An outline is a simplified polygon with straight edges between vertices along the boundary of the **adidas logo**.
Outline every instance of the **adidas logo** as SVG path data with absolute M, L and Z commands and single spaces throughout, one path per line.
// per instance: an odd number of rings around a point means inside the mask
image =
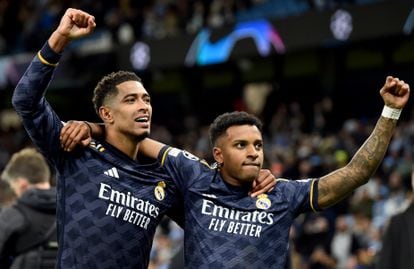
M 104 172 L 105 175 L 116 178 L 119 178 L 118 170 L 114 167 L 112 167 L 112 168 Z
M 202 193 L 202 196 L 209 198 L 215 198 L 213 199 L 217 198 L 217 196 L 213 194 L 210 194 Z

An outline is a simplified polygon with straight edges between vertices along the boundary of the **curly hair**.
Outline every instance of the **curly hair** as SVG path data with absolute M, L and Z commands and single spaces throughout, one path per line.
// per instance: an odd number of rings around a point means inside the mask
M 226 132 L 228 128 L 233 126 L 248 125 L 252 125 L 257 127 L 262 132 L 262 122 L 255 116 L 246 112 L 234 111 L 236 112 L 229 112 L 219 115 L 213 122 L 210 126 L 209 136 L 211 145 L 214 147 L 216 142 L 218 138 Z
M 116 72 L 113 72 L 103 77 L 98 83 L 94 90 L 92 101 L 94 105 L 95 111 L 99 117 L 99 108 L 106 102 L 108 97 L 116 96 L 118 90 L 116 86 L 124 82 L 129 81 L 136 81 L 142 83 L 142 80 L 135 73 L 127 71 L 120 71 Z

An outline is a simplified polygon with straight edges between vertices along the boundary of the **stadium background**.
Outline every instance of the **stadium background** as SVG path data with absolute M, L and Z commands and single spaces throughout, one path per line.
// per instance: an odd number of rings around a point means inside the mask
M 351 1 L 317 0 L 198 0 L 94 1 L 70 0 L 62 1 L 0 0 L 0 170 L 12 154 L 30 143 L 11 107 L 11 95 L 14 87 L 35 53 L 46 41 L 67 6 L 83 9 L 96 16 L 97 28 L 93 35 L 73 43 L 66 51 L 47 94 L 48 99 L 63 120 L 77 119 L 98 121 L 91 104 L 92 89 L 103 75 L 121 69 L 134 71 L 143 78 L 144 84 L 151 95 L 154 109 L 152 136 L 162 141 L 188 150 L 211 161 L 207 135 L 208 124 L 221 112 L 236 110 L 246 110 L 259 116 L 265 122 L 266 165 L 277 176 L 296 179 L 321 175 L 345 164 L 369 134 L 384 105 L 378 92 L 387 75 L 394 75 L 414 86 L 414 1 L 358 0 Z M 390 216 L 405 209 L 409 203 L 414 131 L 412 99 L 404 111 L 388 153 L 373 179 L 349 198 L 321 214 L 300 216 L 291 231 L 293 268 L 327 268 L 333 258 L 354 269 L 358 263 L 370 269 L 381 246 L 380 238 Z M 167 268 L 182 239 L 182 231 L 167 220 L 161 227 L 154 243 L 152 268 Z M 344 235 L 357 237 L 357 248 L 347 249 L 339 241 Z M 0 207 L 13 197 L 2 182 L 0 189 Z M 225 44 L 230 44 L 223 58 L 219 57 L 225 49 Z

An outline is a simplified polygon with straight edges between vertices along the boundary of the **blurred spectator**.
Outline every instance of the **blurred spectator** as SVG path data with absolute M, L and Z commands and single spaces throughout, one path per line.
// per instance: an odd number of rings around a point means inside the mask
M 335 232 L 331 244 L 331 252 L 333 257 L 336 261 L 336 269 L 346 269 L 351 260 L 355 260 L 357 251 L 359 249 L 357 236 L 353 233 L 352 228 L 352 221 L 350 216 L 343 215 L 339 215 L 336 220 L 335 228 Z
M 186 28 L 187 32 L 191 34 L 197 33 L 204 25 L 205 23 L 205 8 L 204 4 L 202 0 L 195 0 L 193 4 L 193 11 L 187 23 Z
M 399 171 L 393 171 L 390 175 L 388 181 L 389 193 L 388 197 L 385 202 L 384 207 L 384 213 L 387 219 L 392 216 L 405 210 L 408 206 L 410 202 L 409 197 L 407 195 L 407 191 L 403 183 L 403 179 Z
M 35 1 L 29 0 L 0 0 L 0 54 L 12 54 L 35 50 L 42 45 L 48 34 L 53 29 L 66 8 L 71 7 L 82 9 L 94 14 L 97 20 L 97 33 L 101 30 L 110 32 L 114 43 L 132 41 L 143 37 L 159 39 L 185 33 L 194 34 L 204 27 L 218 28 L 226 25 L 230 25 L 238 21 L 265 17 L 274 18 L 296 15 L 314 9 L 318 10 L 333 9 L 339 6 L 351 4 L 355 1 L 348 1 L 272 0 L 228 0 L 224 1 L 212 0 L 179 1 L 163 0 L 149 0 L 141 1 L 123 0 L 111 1 L 71 0 L 64 1 L 52 0 Z M 330 105 L 322 101 L 321 106 Z M 316 124 L 321 124 L 321 117 Z
M 9 186 L 5 181 L 0 180 L 0 213 L 2 209 L 11 205 L 12 203 L 16 198 L 16 196 L 12 190 Z
M 333 268 L 335 261 L 330 257 L 329 236 L 329 222 L 323 214 L 319 213 L 308 213 L 300 217 L 294 226 L 296 229 L 295 233 L 296 237 L 294 240 L 295 248 L 302 258 L 301 264 L 307 268 L 325 268 L 322 266 L 329 266 L 326 268 Z
M 391 268 L 396 269 L 411 268 L 414 263 L 414 233 L 412 228 L 414 225 L 414 198 L 412 190 L 411 193 L 410 206 L 403 212 L 391 217 L 382 240 L 382 248 L 378 254 L 376 266 L 377 269 L 386 269 Z M 414 189 L 414 168 L 411 174 L 412 189 Z
M 56 224 L 56 189 L 50 186 L 50 179 L 51 175 L 48 164 L 42 155 L 33 148 L 26 148 L 14 154 L 6 166 L 1 175 L 1 179 L 7 182 L 16 194 L 17 200 L 13 205 L 2 210 L 0 214 L 0 246 L 1 268 L 14 268 L 26 269 L 33 268 L 54 268 L 57 251 Z M 48 244 L 53 243 L 53 248 Z M 48 254 L 47 258 L 44 254 Z

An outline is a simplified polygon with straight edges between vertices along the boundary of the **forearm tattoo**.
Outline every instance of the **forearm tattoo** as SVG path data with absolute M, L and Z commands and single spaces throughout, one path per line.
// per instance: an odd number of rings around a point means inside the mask
M 330 206 L 341 200 L 347 196 L 358 187 L 366 183 L 374 173 L 383 159 L 395 129 L 398 120 L 396 120 L 380 117 L 373 131 L 369 137 L 356 153 L 348 165 L 333 172 L 321 178 L 318 187 L 318 203 L 321 208 L 325 208 Z

